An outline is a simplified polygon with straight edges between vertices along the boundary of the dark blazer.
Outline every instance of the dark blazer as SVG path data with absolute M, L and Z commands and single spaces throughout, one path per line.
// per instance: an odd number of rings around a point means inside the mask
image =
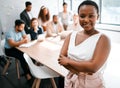
M 24 11 L 20 13 L 20 19 L 22 19 L 25 23 L 25 31 L 28 35 L 29 34 L 30 26 L 30 18 L 25 9 Z
M 30 32 L 31 40 L 34 40 L 38 38 L 36 37 L 40 34 L 43 34 L 43 29 L 40 27 L 37 28 L 40 29 L 36 32 L 38 33 L 34 32 L 34 29 L 30 29 L 29 34 Z

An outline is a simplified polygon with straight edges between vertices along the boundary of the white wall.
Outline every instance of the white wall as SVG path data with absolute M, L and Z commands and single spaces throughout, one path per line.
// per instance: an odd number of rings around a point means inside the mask
M 5 32 L 10 29 L 10 28 L 14 26 L 14 21 L 17 19 L 19 19 L 19 15 L 25 8 L 25 2 L 28 1 L 28 0 L 5 0 L 1 0 L 0 7 L 1 11 L 0 9 L 0 21 L 1 25 L 0 29 L 1 27 L 4 33 Z M 30 1 L 32 2 L 32 5 L 33 9 L 32 7 L 33 16 L 36 17 L 37 17 L 38 14 L 41 6 L 44 5 L 47 7 L 48 7 L 48 8 L 50 11 L 51 17 L 53 14 L 57 14 L 58 12 L 58 8 L 59 10 L 58 6 L 59 2 L 58 2 L 59 0 L 29 0 Z

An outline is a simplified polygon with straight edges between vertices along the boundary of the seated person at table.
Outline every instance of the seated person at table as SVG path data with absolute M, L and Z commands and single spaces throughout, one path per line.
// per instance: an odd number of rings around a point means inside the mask
M 52 21 L 48 23 L 47 28 L 46 38 L 47 37 L 49 37 L 56 36 L 64 30 L 62 24 L 60 24 L 58 20 L 58 16 L 57 15 L 53 15 L 53 20 Z
M 83 29 L 80 25 L 79 22 L 79 18 L 77 13 L 76 12 L 73 16 L 73 23 L 68 25 L 67 30 L 68 31 L 64 31 L 61 35 L 61 39 L 65 39 L 67 35 L 68 36 L 72 31 L 81 31 Z
M 31 27 L 30 32 L 31 40 L 34 40 L 38 38 L 38 35 L 43 34 L 43 30 L 40 26 L 39 28 L 38 21 L 38 19 L 36 18 L 32 18 L 31 21 Z
M 28 81 L 29 83 L 31 81 L 31 77 L 30 72 L 28 68 L 28 66 L 23 56 L 23 52 L 22 52 L 19 50 L 14 47 L 16 47 L 20 46 L 22 44 L 27 43 L 29 39 L 28 39 L 26 34 L 25 33 L 24 29 L 25 25 L 24 21 L 18 19 L 18 20 L 15 21 L 15 28 L 11 30 L 10 30 L 6 33 L 5 40 L 5 48 L 4 46 L 5 50 L 5 54 L 9 56 L 14 57 L 19 60 L 22 68 L 26 77 L 26 78 Z
M 68 25 L 67 30 L 68 31 L 78 31 L 82 30 L 82 28 L 79 23 L 79 18 L 77 13 L 76 12 L 73 16 L 73 23 Z

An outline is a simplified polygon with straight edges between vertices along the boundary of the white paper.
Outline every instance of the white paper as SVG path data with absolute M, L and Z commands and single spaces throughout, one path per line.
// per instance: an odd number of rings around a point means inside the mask
M 42 42 L 40 45 L 44 47 L 54 51 L 55 50 L 60 49 L 61 46 L 57 44 L 53 43 L 52 43 L 45 41 L 46 42 Z
M 36 40 L 34 40 L 34 41 L 23 44 L 22 44 L 18 47 L 29 47 L 33 45 L 38 41 Z

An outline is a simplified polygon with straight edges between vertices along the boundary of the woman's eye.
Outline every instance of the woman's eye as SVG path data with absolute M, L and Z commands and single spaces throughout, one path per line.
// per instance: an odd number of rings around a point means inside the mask
M 80 18 L 85 18 L 85 16 L 84 15 L 80 15 Z
M 92 18 L 94 16 L 90 15 L 89 18 Z
M 95 15 L 90 15 L 89 18 L 93 18 L 94 16 Z

